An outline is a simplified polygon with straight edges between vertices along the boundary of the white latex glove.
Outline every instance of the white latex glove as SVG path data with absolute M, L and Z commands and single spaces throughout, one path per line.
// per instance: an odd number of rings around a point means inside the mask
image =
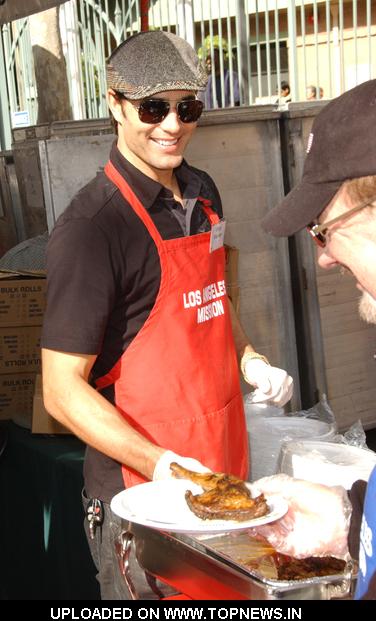
M 200 473 L 211 472 L 211 471 L 197 460 L 193 458 L 183 457 L 169 450 L 163 453 L 157 462 L 153 474 L 153 481 L 169 479 L 173 477 L 170 467 L 171 462 L 175 462 L 187 469 Z
M 285 474 L 279 474 L 260 479 L 253 484 L 257 490 L 264 492 L 267 498 L 282 497 L 287 500 L 289 507 L 287 514 L 275 522 L 262 526 L 256 527 L 255 531 L 265 537 L 277 551 L 299 558 L 304 558 L 308 556 L 323 556 L 332 555 L 338 558 L 346 558 L 348 551 L 347 539 L 352 508 L 345 489 L 339 486 L 331 487 L 303 480 L 293 478 Z
M 244 379 L 250 384 L 257 388 L 252 395 L 252 403 L 259 403 L 267 402 L 281 407 L 287 403 L 291 398 L 293 393 L 293 379 L 289 376 L 285 370 L 275 367 L 269 365 L 262 360 L 256 358 L 246 361 L 244 368 Z

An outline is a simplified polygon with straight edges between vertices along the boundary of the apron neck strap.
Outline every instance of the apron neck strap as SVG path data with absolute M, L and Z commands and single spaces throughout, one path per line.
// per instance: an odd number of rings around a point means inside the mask
M 217 213 L 211 208 L 213 202 L 209 199 L 204 198 L 198 195 L 197 200 L 202 204 L 202 208 L 208 218 L 211 225 L 218 223 L 220 219 Z

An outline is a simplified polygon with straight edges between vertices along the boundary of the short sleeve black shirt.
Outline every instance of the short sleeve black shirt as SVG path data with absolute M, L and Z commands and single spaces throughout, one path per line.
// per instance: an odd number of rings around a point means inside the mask
M 47 302 L 42 335 L 42 347 L 72 353 L 98 355 L 92 371 L 93 382 L 110 370 L 138 333 L 153 308 L 160 285 L 160 264 L 157 249 L 147 229 L 117 188 L 101 170 L 94 179 L 81 189 L 58 220 L 50 237 L 47 252 L 47 279 L 48 283 Z M 111 161 L 125 179 L 149 213 L 163 239 L 170 239 L 203 232 L 211 228 L 197 196 L 211 199 L 214 210 L 222 217 L 222 207 L 218 191 L 212 179 L 204 172 L 190 166 L 185 161 L 174 171 L 187 209 L 174 200 L 172 193 L 160 184 L 142 173 L 125 159 L 114 144 L 110 156 Z M 109 502 L 112 496 L 124 488 L 120 464 L 88 446 L 84 467 L 85 485 L 87 495 Z M 107 399 L 114 401 L 113 387 L 102 392 Z

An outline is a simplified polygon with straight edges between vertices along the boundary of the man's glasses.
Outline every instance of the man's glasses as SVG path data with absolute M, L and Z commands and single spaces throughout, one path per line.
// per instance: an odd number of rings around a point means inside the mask
M 312 223 L 306 227 L 311 236 L 315 242 L 319 247 L 324 248 L 327 242 L 326 235 L 328 228 L 335 223 L 343 219 L 346 219 L 350 216 L 356 212 L 361 210 L 370 205 L 376 200 L 376 196 L 369 198 L 364 202 L 359 205 L 328 221 L 320 224 L 316 224 Z
M 170 111 L 171 105 L 168 100 L 160 99 L 144 99 L 138 106 L 134 105 L 138 112 L 139 119 L 144 123 L 151 124 L 156 124 L 160 123 L 166 118 Z M 179 101 L 176 104 L 176 109 L 178 117 L 183 123 L 192 123 L 197 122 L 203 111 L 203 102 L 197 99 L 188 99 Z

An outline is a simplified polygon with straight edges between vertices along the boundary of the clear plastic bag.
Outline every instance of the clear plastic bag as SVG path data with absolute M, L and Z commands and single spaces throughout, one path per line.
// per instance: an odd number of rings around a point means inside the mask
M 249 480 L 254 480 L 277 473 L 279 469 L 279 457 L 282 444 L 288 441 L 314 438 L 326 441 L 332 440 L 337 431 L 337 427 L 334 415 L 324 394 L 319 403 L 308 410 L 297 411 L 292 413 L 285 413 L 283 409 L 269 405 L 252 403 L 252 393 L 244 398 L 244 403 L 248 435 L 248 439 L 250 454 L 250 465 Z
M 354 482 L 359 479 L 367 481 L 376 463 L 376 454 L 367 447 L 365 434 L 361 422 L 357 421 L 345 434 L 336 434 L 328 441 L 312 439 L 285 440 L 282 444 L 278 461 L 278 471 L 293 477 L 330 486 L 340 485 L 349 490 Z
M 255 487 L 269 498 L 276 496 L 286 498 L 289 508 L 285 516 L 275 522 L 252 529 L 254 533 L 264 536 L 277 551 L 299 558 L 304 558 L 310 556 L 334 556 L 338 558 L 348 558 L 348 549 L 347 540 L 352 508 L 345 489 L 341 487 L 331 487 L 292 478 L 285 474 L 279 474 L 270 477 L 266 477 L 256 482 Z
M 357 420 L 343 435 L 335 435 L 334 441 L 361 448 L 368 449 L 366 442 L 366 435 L 364 429 L 362 425 L 361 420 Z

